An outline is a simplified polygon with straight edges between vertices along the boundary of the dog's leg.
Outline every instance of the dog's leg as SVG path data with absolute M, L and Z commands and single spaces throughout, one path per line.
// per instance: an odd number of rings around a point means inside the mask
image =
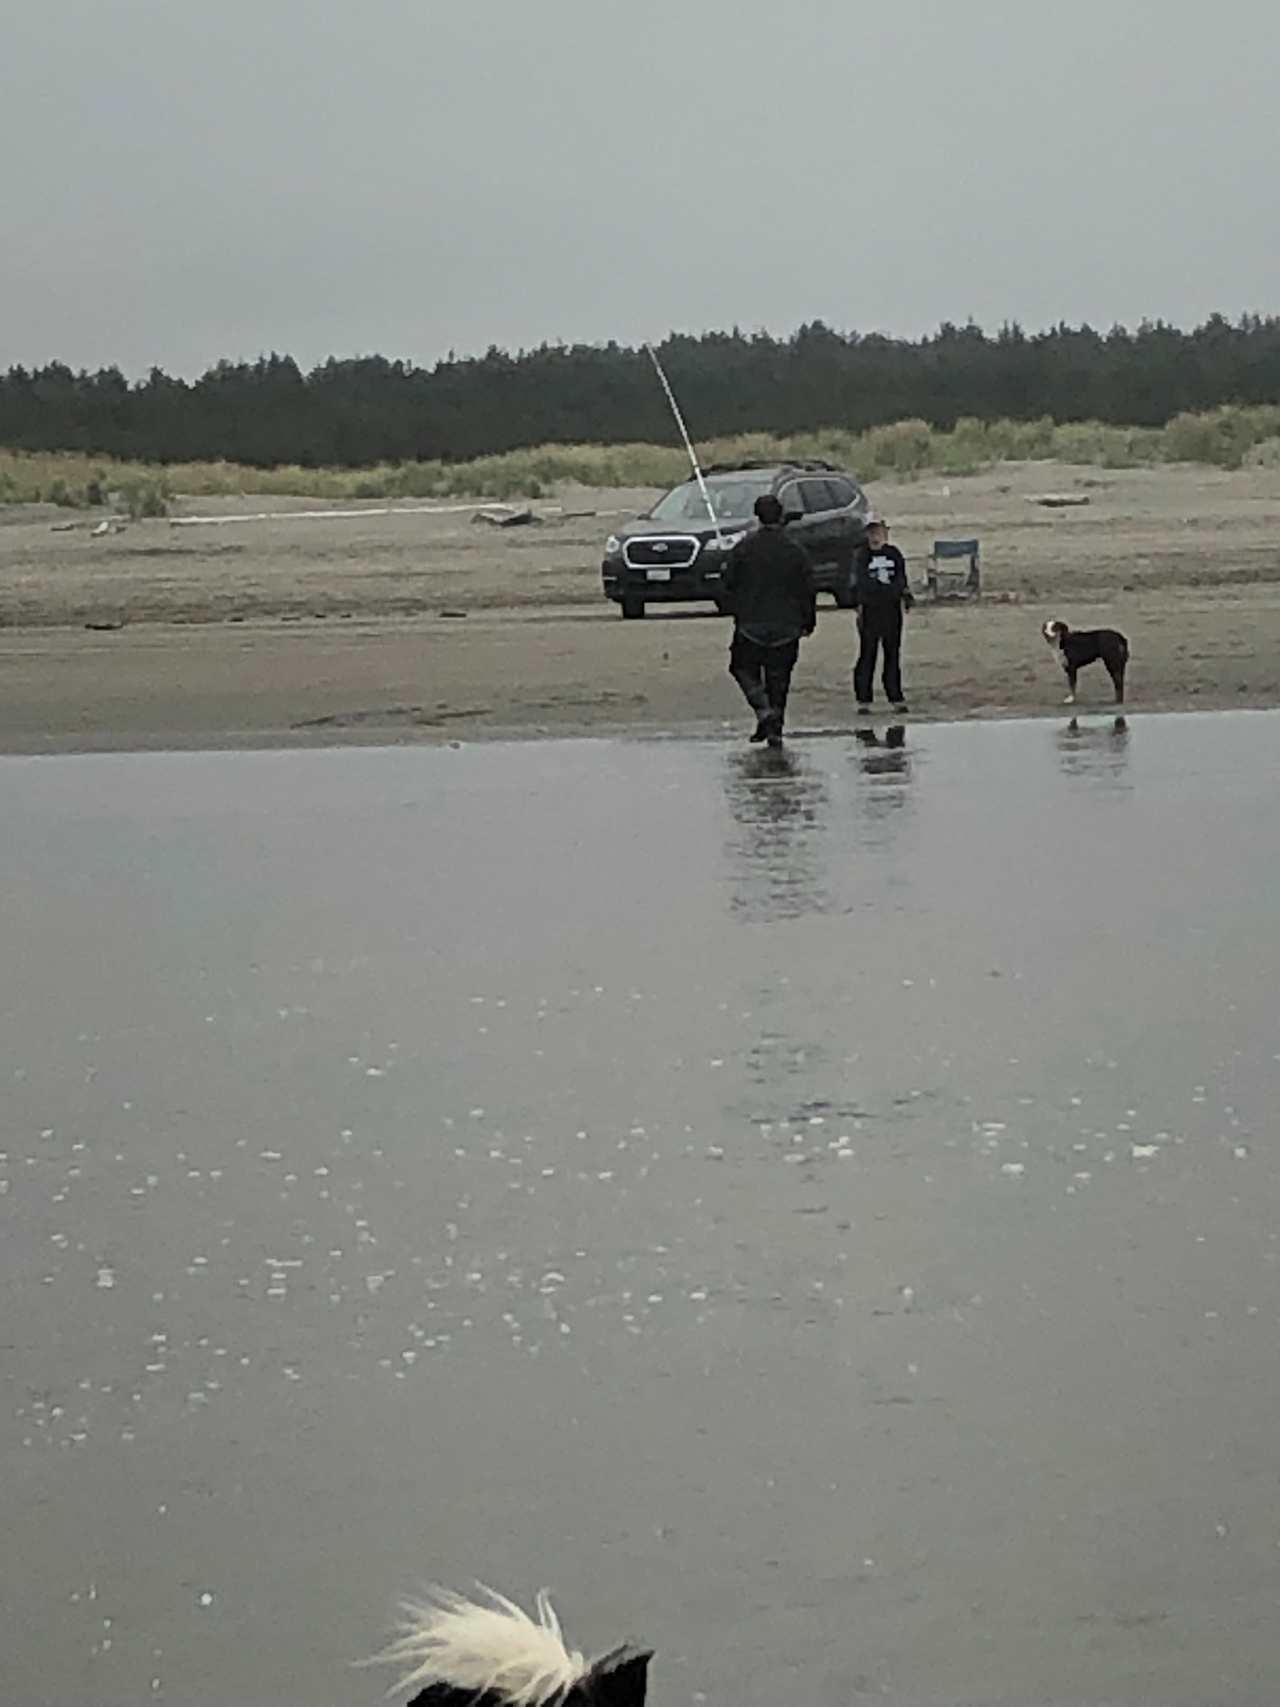
M 1065 653 L 1059 647 L 1057 654 L 1059 664 L 1069 683 L 1069 693 L 1064 703 L 1069 704 L 1074 703 L 1074 681 L 1069 663 Z
M 1125 696 L 1125 665 L 1123 661 L 1110 671 L 1115 691 L 1115 704 L 1124 704 Z

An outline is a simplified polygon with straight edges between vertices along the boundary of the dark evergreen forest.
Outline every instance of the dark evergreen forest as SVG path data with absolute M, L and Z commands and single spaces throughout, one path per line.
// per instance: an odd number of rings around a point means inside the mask
M 449 358 L 428 369 L 376 356 L 327 361 L 305 374 L 290 357 L 274 354 L 246 363 L 222 362 L 192 382 L 157 371 L 132 384 L 115 368 L 77 373 L 57 362 L 33 371 L 16 366 L 0 378 L 0 444 L 19 451 L 79 451 L 154 462 L 225 459 L 246 464 L 362 467 L 381 462 L 466 459 L 535 445 L 664 441 L 672 435 L 667 408 L 644 350 L 610 345 L 547 346 L 512 356 L 495 348 L 479 358 Z M 946 325 L 918 342 L 839 332 L 815 322 L 784 338 L 736 332 L 669 337 L 659 353 L 699 439 L 763 430 L 784 434 L 834 426 L 855 431 L 911 417 L 947 429 L 959 418 L 1077 421 L 1159 426 L 1183 411 L 1280 401 L 1280 317 L 1214 318 L 1190 331 L 1159 323 L 1102 332 L 1065 326 L 1029 335 L 1012 325 L 991 336 L 976 326 Z

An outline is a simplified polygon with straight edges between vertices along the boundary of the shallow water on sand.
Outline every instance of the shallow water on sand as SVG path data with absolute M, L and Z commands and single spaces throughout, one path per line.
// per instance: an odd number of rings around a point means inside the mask
M 1149 1703 L 1170 1707 L 1271 1700 L 1279 1677 L 1280 1182 L 1273 1119 L 1280 1091 L 1278 718 L 1247 715 L 1056 726 L 973 724 L 796 743 L 783 757 L 706 742 L 3 761 L 0 1044 L 0 1693 L 16 1707 L 375 1702 L 388 1679 L 346 1668 L 381 1642 L 399 1595 L 428 1578 L 555 1590 L 573 1640 L 596 1649 L 631 1636 L 656 1644 L 653 1702 Z

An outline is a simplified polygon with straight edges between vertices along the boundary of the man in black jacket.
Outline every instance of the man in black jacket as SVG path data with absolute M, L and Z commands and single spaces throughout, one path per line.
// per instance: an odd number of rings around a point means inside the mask
M 904 613 L 914 602 L 908 585 L 905 559 L 898 548 L 888 543 L 888 529 L 881 517 L 871 515 L 866 524 L 866 544 L 856 553 L 854 589 L 860 647 L 854 670 L 854 688 L 860 714 L 870 713 L 877 651 L 883 649 L 883 688 L 896 713 L 906 713 L 901 677 L 900 656 Z
M 750 740 L 781 747 L 790 678 L 798 657 L 800 637 L 812 634 L 816 623 L 816 597 L 808 554 L 784 532 L 784 510 L 776 495 L 765 494 L 755 500 L 754 511 L 760 527 L 734 547 L 726 563 L 723 587 L 735 624 L 728 669 L 757 716 L 757 727 Z

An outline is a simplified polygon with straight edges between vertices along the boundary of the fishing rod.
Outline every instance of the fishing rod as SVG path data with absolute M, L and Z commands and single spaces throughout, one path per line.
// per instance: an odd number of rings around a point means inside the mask
M 694 476 L 700 491 L 715 533 L 718 548 L 724 550 L 724 537 L 696 453 L 674 393 L 666 374 L 652 345 L 646 341 L 644 347 L 650 358 L 669 403 L 690 460 Z

